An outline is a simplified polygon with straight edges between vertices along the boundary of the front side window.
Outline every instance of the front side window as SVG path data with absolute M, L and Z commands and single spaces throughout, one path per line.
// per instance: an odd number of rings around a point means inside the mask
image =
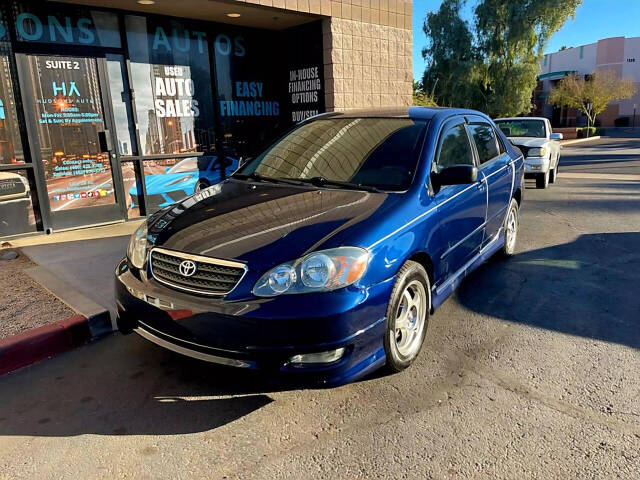
M 545 138 L 546 136 L 544 121 L 540 120 L 519 120 L 515 119 L 513 120 L 509 120 L 497 121 L 496 124 L 507 137 L 522 137 Z
M 265 177 L 295 179 L 311 179 L 320 177 L 328 180 L 375 187 L 383 190 L 400 191 L 408 188 L 416 170 L 427 121 L 398 118 L 338 118 L 317 120 L 300 126 L 290 132 L 238 172 L 244 175 L 255 173 Z
M 485 123 L 478 123 L 469 125 L 470 130 L 474 139 L 478 154 L 480 164 L 486 163 L 499 155 L 499 148 L 495 132 L 489 124 Z
M 467 134 L 463 124 L 459 124 L 446 130 L 441 137 L 441 142 L 438 157 L 435 168 L 437 172 L 441 171 L 445 168 L 458 165 L 473 165 L 473 155 Z

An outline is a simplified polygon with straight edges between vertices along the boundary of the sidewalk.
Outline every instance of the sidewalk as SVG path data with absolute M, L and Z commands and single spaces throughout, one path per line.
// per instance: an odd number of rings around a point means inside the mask
M 24 257 L 9 261 L 23 263 L 7 264 L 6 274 L 12 274 L 8 269 L 12 268 L 17 272 L 6 282 L 24 284 L 23 297 L 12 300 L 6 291 L 0 298 L 0 303 L 17 310 L 7 326 L 4 338 L 0 338 L 0 375 L 79 346 L 113 331 L 115 327 L 116 312 L 113 281 L 115 266 L 124 255 L 130 235 L 141 222 L 131 222 L 124 224 L 15 239 L 3 251 L 7 252 L 15 248 Z M 49 304 L 59 306 L 58 310 L 67 314 L 56 316 Z M 8 327 L 16 327 L 25 325 L 13 333 Z M 40 297 L 50 299 L 49 303 L 39 300 Z

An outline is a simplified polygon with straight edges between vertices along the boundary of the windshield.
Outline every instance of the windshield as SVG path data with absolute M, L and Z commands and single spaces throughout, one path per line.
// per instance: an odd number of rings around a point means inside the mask
M 166 173 L 181 173 L 197 171 L 198 169 L 197 161 L 197 157 L 190 157 L 181 161 L 170 168 Z
M 316 120 L 299 126 L 291 131 L 256 158 L 236 172 L 242 175 L 256 174 L 269 178 L 302 179 L 322 178 L 327 180 L 367 186 L 389 191 L 406 190 L 410 185 L 415 172 L 427 122 L 405 118 L 339 118 Z
M 540 120 L 506 120 L 495 122 L 502 131 L 507 137 L 527 137 L 544 138 L 546 137 L 544 121 Z

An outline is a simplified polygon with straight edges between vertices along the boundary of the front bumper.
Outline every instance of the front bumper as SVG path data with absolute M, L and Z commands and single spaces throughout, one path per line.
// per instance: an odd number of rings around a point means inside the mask
M 532 175 L 541 173 L 543 174 L 549 171 L 550 167 L 550 161 L 549 157 L 525 157 L 525 175 Z
M 324 385 L 335 385 L 355 380 L 380 367 L 384 362 L 383 336 L 386 326 L 386 311 L 393 283 L 393 279 L 362 289 L 351 287 L 328 293 L 284 296 L 272 298 L 252 298 L 230 301 L 220 298 L 202 297 L 171 289 L 146 276 L 144 272 L 130 271 L 127 263 L 124 259 L 116 269 L 116 296 L 118 308 L 118 327 L 124 334 L 134 331 L 143 337 L 163 347 L 181 354 L 222 365 L 264 370 L 275 376 L 293 377 Z M 300 364 L 289 361 L 296 355 L 335 350 L 345 348 L 343 356 L 332 363 Z

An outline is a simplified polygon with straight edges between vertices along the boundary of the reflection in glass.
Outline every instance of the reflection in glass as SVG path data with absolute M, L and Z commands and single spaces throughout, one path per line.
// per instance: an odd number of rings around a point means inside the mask
M 56 211 L 115 203 L 115 198 L 109 153 L 100 151 L 98 133 L 104 130 L 104 118 L 101 100 L 96 58 L 60 57 L 28 56 L 29 81 L 26 87 L 31 89 L 35 105 L 27 106 L 35 109 L 41 162 L 43 166 L 51 210 Z
M 154 212 L 202 189 L 218 183 L 222 180 L 221 172 L 222 168 L 217 156 L 200 156 L 180 159 L 144 161 L 145 185 L 147 196 L 147 215 Z M 238 168 L 238 160 L 228 157 L 224 162 L 225 176 L 229 176 Z M 132 198 L 137 197 L 138 191 L 134 184 L 128 191 Z
M 11 48 L 9 42 L 0 42 L 0 164 L 17 164 L 24 163 L 24 159 L 20 137 L 19 127 L 14 98 L 14 93 L 13 84 L 11 76 L 11 66 L 10 62 Z M 2 28 L 2 23 L 0 23 L 0 28 Z
M 213 112 L 208 47 L 204 33 L 192 29 L 177 20 L 150 18 L 129 15 L 125 18 L 129 49 L 131 82 L 136 95 L 135 101 L 142 155 L 169 154 L 213 150 L 215 141 L 213 131 Z
M 107 70 L 108 72 L 111 103 L 115 126 L 117 143 L 116 148 L 120 155 L 133 155 L 133 139 L 135 134 L 132 130 L 133 126 L 129 116 L 128 108 L 128 104 L 125 100 L 129 94 L 125 92 L 123 76 L 124 74 L 124 61 L 122 55 L 107 54 Z
M 125 199 L 127 203 L 127 217 L 132 218 L 141 217 L 140 205 L 142 201 L 141 189 L 138 187 L 134 164 L 133 162 L 122 162 L 121 167 L 124 189 L 125 195 Z
M 22 170 L 16 171 L 0 171 L 0 236 L 10 235 L 31 232 L 36 230 L 32 205 L 30 187 L 26 171 Z

